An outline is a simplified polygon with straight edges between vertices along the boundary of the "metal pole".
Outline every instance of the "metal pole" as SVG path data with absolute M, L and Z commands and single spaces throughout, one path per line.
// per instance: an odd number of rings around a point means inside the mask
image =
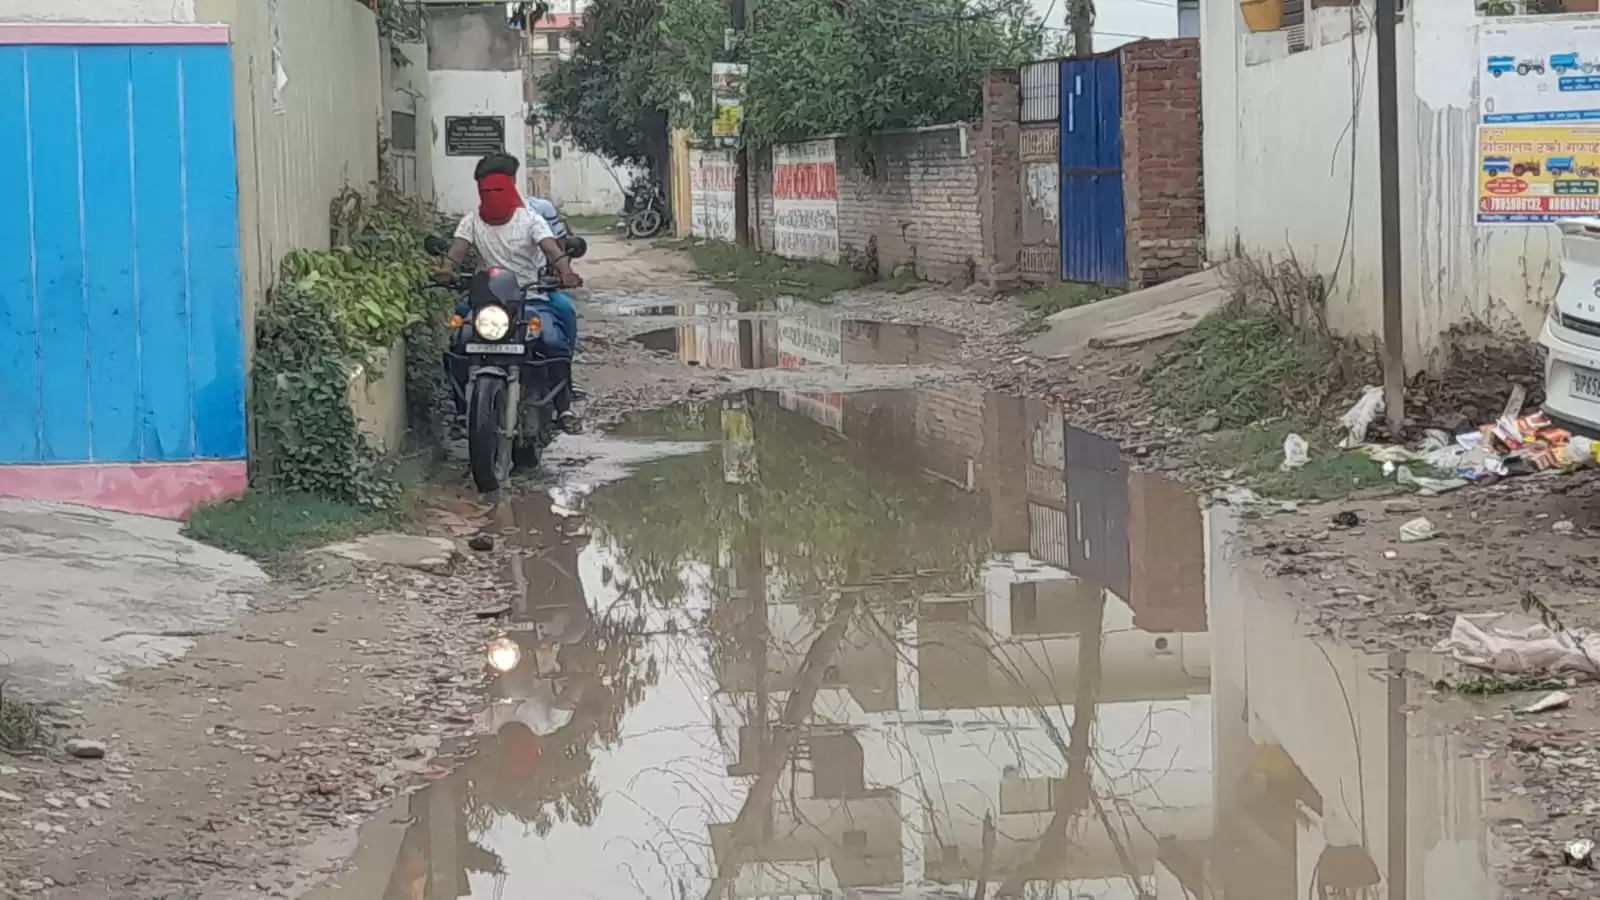
M 1405 416 L 1404 395 L 1404 355 L 1399 188 L 1399 150 L 1397 109 L 1395 28 L 1397 15 L 1396 0 L 1376 0 L 1375 32 L 1377 61 L 1378 122 L 1383 323 L 1383 368 L 1386 411 L 1392 440 L 1400 440 Z
M 739 245 L 748 246 L 752 243 L 749 228 L 749 160 L 742 133 L 733 138 L 738 142 L 736 154 L 735 203 L 735 219 L 736 239 Z M 734 32 L 738 51 L 735 55 L 736 60 L 743 61 L 747 58 L 746 53 L 747 10 L 745 0 L 730 0 L 730 25 Z

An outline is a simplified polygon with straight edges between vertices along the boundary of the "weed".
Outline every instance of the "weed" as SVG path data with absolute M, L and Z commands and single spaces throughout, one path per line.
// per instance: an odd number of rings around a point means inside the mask
M 1568 686 L 1564 679 L 1547 676 L 1525 676 L 1510 678 L 1504 678 L 1493 676 L 1477 676 L 1455 682 L 1442 678 L 1433 685 L 1438 690 L 1449 691 L 1472 696 L 1487 696 L 1530 691 L 1543 691 L 1561 689 Z
M 49 744 L 52 737 L 46 708 L 21 697 L 9 689 L 5 681 L 0 680 L 0 748 L 13 751 L 18 751 Z
M 1059 282 L 1038 287 L 1018 295 L 1017 301 L 1030 312 L 1042 318 L 1066 310 L 1086 305 L 1119 294 L 1116 290 L 1098 285 L 1078 282 Z
M 914 274 L 908 271 L 903 271 L 893 276 L 872 285 L 873 289 L 889 293 L 900 294 L 906 294 L 925 286 L 924 282 Z
M 1202 444 L 1199 450 L 1200 461 L 1213 469 L 1232 469 L 1240 481 L 1263 495 L 1280 499 L 1323 500 L 1342 498 L 1358 492 L 1392 489 L 1393 482 L 1384 477 L 1380 466 L 1362 453 L 1338 450 L 1332 440 L 1311 442 L 1310 459 L 1303 467 L 1288 471 L 1281 471 L 1284 439 L 1291 433 L 1316 434 L 1315 430 L 1288 420 L 1258 424 L 1219 435 Z
M 717 285 L 731 291 L 748 305 L 763 305 L 783 295 L 808 300 L 823 300 L 835 293 L 864 286 L 872 282 L 871 275 L 848 268 L 810 261 L 792 260 L 723 242 L 702 241 L 694 239 L 677 239 L 659 242 L 662 246 L 683 251 L 689 255 L 699 273 Z
M 392 521 L 389 514 L 362 508 L 352 503 L 312 494 L 253 489 L 239 497 L 197 507 L 192 513 L 185 530 L 190 537 L 221 548 L 265 560 L 277 558 L 290 551 L 344 539 L 382 527 Z
M 1247 312 L 1232 308 L 1208 316 L 1189 332 L 1146 373 L 1144 382 L 1153 403 L 1186 422 L 1214 413 L 1223 427 L 1239 427 L 1261 420 L 1284 416 L 1320 423 L 1337 418 L 1330 411 L 1361 387 L 1376 380 L 1376 362 L 1351 341 L 1300 333 L 1289 320 L 1272 314 Z
M 617 214 L 581 214 L 562 217 L 565 223 L 569 229 L 580 234 L 590 234 L 602 232 L 614 231 L 621 217 Z

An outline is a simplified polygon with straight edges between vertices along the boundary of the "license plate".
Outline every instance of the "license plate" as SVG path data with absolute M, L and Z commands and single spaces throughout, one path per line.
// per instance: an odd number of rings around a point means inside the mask
M 525 351 L 525 346 L 521 344 L 498 344 L 468 343 L 465 350 L 471 354 L 497 354 L 522 355 Z

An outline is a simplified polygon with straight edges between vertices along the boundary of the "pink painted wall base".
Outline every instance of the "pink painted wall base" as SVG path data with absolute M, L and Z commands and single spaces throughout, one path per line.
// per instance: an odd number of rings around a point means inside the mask
M 184 519 L 191 508 L 199 503 L 223 499 L 243 493 L 248 483 L 247 464 L 242 460 L 165 463 L 45 465 L 0 465 L 0 497 L 66 502 L 97 508 L 172 519 Z

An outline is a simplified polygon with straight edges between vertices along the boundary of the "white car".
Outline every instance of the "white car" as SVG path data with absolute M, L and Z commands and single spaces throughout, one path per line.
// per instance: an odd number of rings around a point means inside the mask
M 1600 434 L 1600 218 L 1581 218 L 1558 222 L 1562 237 L 1561 281 L 1538 340 L 1547 352 L 1545 375 L 1545 412 L 1553 418 L 1591 434 Z

